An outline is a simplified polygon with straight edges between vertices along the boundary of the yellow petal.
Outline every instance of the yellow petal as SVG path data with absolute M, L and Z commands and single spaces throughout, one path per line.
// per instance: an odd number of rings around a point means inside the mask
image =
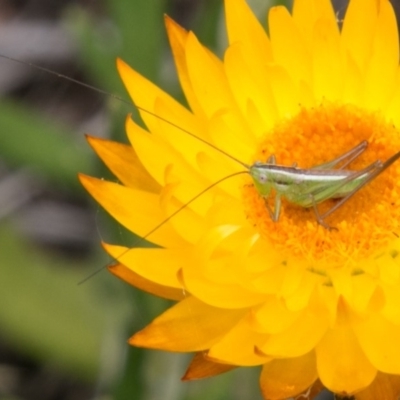
M 383 291 L 385 300 L 384 305 L 381 311 L 383 317 L 396 325 L 400 325 L 400 307 L 398 306 L 400 303 L 400 292 L 397 285 L 386 285 L 381 285 Z
M 360 392 L 355 395 L 355 400 L 375 400 L 379 399 L 392 400 L 398 400 L 400 393 L 400 377 L 396 375 L 391 375 L 378 372 L 377 376 L 371 385 L 366 389 Z
M 347 52 L 355 62 L 360 71 L 364 72 L 370 55 L 372 40 L 378 14 L 378 6 L 379 0 L 352 0 L 349 3 L 343 24 L 341 37 L 344 51 L 347 55 Z
M 215 113 L 225 109 L 234 109 L 236 106 L 228 85 L 222 62 L 211 56 L 209 52 L 200 44 L 194 34 L 189 33 L 186 44 L 186 58 L 189 75 L 195 92 L 201 106 L 208 118 L 213 116 Z M 207 71 L 207 79 L 204 79 L 204 72 Z
M 356 391 L 366 388 L 374 379 L 376 375 L 376 368 L 371 364 L 363 350 L 360 346 L 358 339 L 349 325 L 344 324 L 341 326 L 337 326 L 329 330 L 316 348 L 318 374 L 323 384 L 329 389 L 336 393 L 351 394 Z
M 231 330 L 224 335 L 224 337 L 211 347 L 208 353 L 208 357 L 215 360 L 229 364 L 247 366 L 260 365 L 270 360 L 271 358 L 265 355 L 260 354 L 256 350 L 263 341 L 265 341 L 266 335 L 258 333 L 252 330 L 246 319 L 242 319 L 238 324 L 234 326 Z
M 225 109 L 223 112 L 215 114 L 209 121 L 209 133 L 216 146 L 224 151 L 229 155 L 239 159 L 241 163 L 247 163 L 254 155 L 255 137 L 248 133 L 250 131 L 250 127 L 246 124 L 244 124 L 242 118 L 237 119 L 238 112 L 231 109 Z M 225 160 L 220 156 L 221 162 Z M 229 156 L 228 157 L 228 161 L 232 162 Z
M 206 181 L 194 170 L 193 166 L 185 160 L 183 151 L 178 151 L 160 137 L 150 134 L 129 118 L 126 121 L 126 126 L 128 137 L 140 160 L 145 167 L 157 182 L 161 185 L 165 185 L 165 172 L 167 168 L 172 165 L 176 174 L 183 180 L 192 181 L 205 185 Z M 192 143 L 193 139 L 189 138 Z
M 185 205 L 188 204 L 175 201 L 172 197 L 174 196 L 174 187 L 166 186 L 164 190 L 165 194 L 161 197 L 162 203 L 168 203 L 162 207 L 164 207 L 166 215 L 169 215 L 166 219 L 176 232 L 176 233 L 185 238 L 186 241 L 193 244 L 197 242 L 207 228 L 207 221 L 200 215 L 192 211 L 190 207 Z
M 289 358 L 301 356 L 311 351 L 320 341 L 327 329 L 328 323 L 326 316 L 322 314 L 321 310 L 317 311 L 307 308 L 299 318 L 285 330 L 277 334 L 270 335 L 264 344 L 259 349 L 264 353 L 279 358 Z
M 285 279 L 282 289 L 281 293 L 284 297 L 287 308 L 292 311 L 297 311 L 302 310 L 310 304 L 310 300 L 314 293 L 316 284 L 321 279 L 315 274 L 311 274 L 309 271 L 303 270 L 302 274 L 298 268 L 295 274 L 291 270 L 286 276 L 295 276 L 298 280 L 289 279 Z M 289 289 L 289 285 L 284 284 L 292 283 L 291 291 L 285 294 L 284 291 L 285 289 Z M 294 285 L 297 283 L 297 286 Z
M 347 102 L 354 104 L 360 104 L 362 99 L 363 87 L 363 77 L 360 68 L 357 64 L 351 53 L 345 53 L 344 58 L 344 66 L 345 70 L 344 75 L 343 90 L 342 101 Z
M 91 146 L 108 167 L 114 174 L 124 185 L 154 193 L 159 193 L 161 188 L 144 167 L 138 158 L 136 153 L 132 147 L 124 144 L 98 138 L 87 136 L 87 140 Z
M 302 81 L 311 84 L 310 49 L 307 48 L 302 36 L 299 31 L 287 9 L 282 6 L 272 7 L 269 13 L 269 23 L 271 42 L 273 52 L 274 62 L 283 67 L 289 74 L 297 86 Z
M 269 84 L 266 78 L 261 81 L 257 80 L 257 76 L 251 68 L 249 61 L 245 54 L 244 44 L 237 42 L 229 47 L 225 53 L 224 60 L 224 64 L 227 78 L 231 89 L 236 101 L 241 109 L 243 115 L 247 116 L 248 104 L 250 100 L 258 112 L 262 117 L 263 121 L 262 125 L 258 126 L 254 133 L 257 138 L 264 134 L 266 130 L 272 127 L 277 118 L 277 110 L 274 97 Z M 246 119 L 251 122 L 251 119 Z
M 387 101 L 388 97 L 394 88 L 395 79 L 399 60 L 399 47 L 397 23 L 395 14 L 389 0 L 381 0 L 380 5 L 379 14 L 372 43 L 371 55 L 366 70 L 364 96 L 364 105 L 375 108 L 384 106 Z
M 127 129 L 129 138 L 133 144 L 142 162 L 156 180 L 165 186 L 163 191 L 162 204 L 166 214 L 164 218 L 169 217 L 180 209 L 179 214 L 173 217 L 170 222 L 178 229 L 181 225 L 185 233 L 185 225 L 190 227 L 193 237 L 187 240 L 196 240 L 196 239 L 206 223 L 202 218 L 212 202 L 213 198 L 213 192 L 206 190 L 211 184 L 195 171 L 190 164 L 185 161 L 179 152 L 160 139 L 153 137 L 129 119 L 127 121 Z M 172 197 L 179 200 L 179 202 L 172 203 Z
M 188 171 L 192 170 L 195 162 L 198 151 L 210 151 L 210 146 L 195 138 L 203 136 L 205 129 L 201 119 L 196 117 L 185 108 L 156 86 L 132 69 L 122 61 L 118 60 L 117 64 L 119 72 L 127 87 L 130 95 L 137 106 L 139 106 L 141 115 L 148 128 L 153 134 L 154 148 L 150 146 L 145 153 L 136 144 L 134 132 L 138 134 L 145 131 L 133 123 L 130 118 L 127 119 L 126 126 L 128 136 L 142 163 L 154 178 L 163 185 L 162 176 L 155 174 L 153 170 L 148 168 L 146 161 L 155 157 L 154 153 L 161 142 L 169 150 L 168 153 L 173 153 L 177 160 L 183 159 L 190 163 L 185 166 Z M 163 171 L 167 159 L 158 170 Z M 165 157 L 161 157 L 158 161 L 163 161 Z M 171 149 L 176 149 L 174 153 Z
M 191 251 L 190 247 L 186 248 L 172 249 L 128 248 L 121 246 L 115 246 L 103 243 L 103 246 L 110 256 L 118 261 L 129 269 L 133 273 L 138 275 L 147 280 L 150 280 L 156 284 L 175 288 L 183 293 L 184 289 L 178 277 L 178 271 L 184 264 L 190 260 L 190 255 Z
M 313 76 L 314 94 L 317 99 L 328 99 L 337 100 L 341 97 L 343 85 L 343 66 L 341 61 L 340 46 L 340 38 L 336 21 L 331 19 L 321 18 L 315 24 L 312 34 L 312 44 L 313 48 L 312 57 Z
M 217 363 L 207 359 L 203 353 L 197 353 L 192 360 L 187 370 L 182 378 L 183 381 L 187 381 L 212 377 L 229 371 L 236 368 L 236 366 L 225 364 Z
M 400 114 L 398 111 L 400 107 L 400 67 L 398 67 L 396 73 L 396 79 L 393 85 L 393 92 L 391 97 L 388 102 L 386 112 L 387 118 L 392 121 L 395 125 L 396 127 L 400 127 Z
M 359 312 L 365 312 L 374 293 L 376 289 L 376 281 L 371 277 L 365 274 L 361 274 L 352 277 L 352 282 L 353 286 L 351 296 L 347 300 L 350 306 L 354 311 Z
M 217 282 L 213 282 L 196 273 L 193 268 L 189 269 L 185 269 L 183 276 L 185 287 L 199 299 L 203 299 L 212 304 L 218 307 L 226 307 L 227 309 L 244 308 L 258 304 L 264 300 L 265 295 L 250 291 L 238 284 L 225 285 Z
M 175 66 L 176 66 L 180 84 L 190 107 L 196 116 L 202 116 L 204 119 L 203 111 L 194 92 L 187 68 L 186 61 L 185 49 L 188 32 L 169 17 L 165 15 L 165 21 L 168 37 L 174 58 Z
M 378 313 L 371 312 L 363 319 L 354 317 L 352 320 L 354 331 L 362 349 L 374 367 L 385 373 L 400 374 L 400 348 L 399 344 L 400 330 L 400 326 L 389 321 Z
M 238 168 L 230 163 L 223 162 L 223 158 L 219 157 L 211 157 L 209 154 L 201 153 L 198 158 L 198 165 L 203 175 L 208 178 L 209 182 L 217 182 L 224 178 L 224 180 L 217 185 L 216 189 L 220 189 L 222 193 L 218 190 L 222 200 L 229 208 L 229 202 L 233 201 L 240 205 L 242 198 L 241 185 L 248 171 L 242 168 L 243 174 L 236 175 L 240 172 L 241 168 Z M 236 215 L 235 219 L 239 218 L 236 207 L 235 213 L 231 215 Z M 230 196 L 229 200 L 224 197 Z
M 300 100 L 299 91 L 291 78 L 285 68 L 279 65 L 271 64 L 266 67 L 266 72 L 270 78 L 271 88 L 273 92 L 280 118 L 285 118 L 297 114 L 299 110 Z
M 136 107 L 138 107 L 142 118 L 151 132 L 157 132 L 160 125 L 165 126 L 171 126 L 171 124 L 195 132 L 196 125 L 194 116 L 184 107 L 170 96 L 140 74 L 132 69 L 125 63 L 121 59 L 117 59 L 117 67 L 120 75 Z M 164 115 L 162 116 L 167 122 L 160 120 L 160 116 L 155 113 L 154 106 L 158 100 L 168 104 L 172 114 L 168 116 Z
M 134 346 L 165 350 L 170 351 L 184 352 L 201 351 L 209 348 L 216 342 L 241 319 L 243 315 L 243 311 L 239 310 L 226 310 L 210 306 L 198 300 L 194 297 L 190 296 L 169 309 L 157 318 L 148 326 L 134 335 L 129 339 L 129 343 Z
M 386 253 L 381 255 L 378 260 L 379 261 L 380 278 L 383 284 L 393 285 L 394 283 L 399 281 L 400 275 L 400 261 L 397 255 L 397 250 L 395 254 L 389 249 Z
M 119 263 L 113 265 L 108 267 L 108 270 L 113 274 L 126 282 L 131 285 L 141 290 L 149 293 L 163 298 L 177 301 L 182 300 L 185 296 L 181 289 L 173 288 L 166 286 L 159 285 L 150 280 L 144 278 L 133 271 L 127 267 Z
M 319 21 L 324 20 L 328 26 L 336 25 L 336 31 L 335 36 L 339 35 L 339 31 L 335 13 L 330 0 L 295 0 L 293 3 L 293 18 L 296 24 L 301 31 L 308 43 L 312 43 L 315 26 Z
M 300 317 L 302 313 L 298 311 L 294 312 L 289 310 L 285 305 L 284 301 L 273 296 L 272 295 L 270 300 L 265 302 L 261 307 L 253 312 L 251 316 L 252 328 L 260 332 L 274 334 L 281 332 L 287 329 Z
M 263 395 L 265 399 L 278 400 L 294 397 L 309 388 L 317 380 L 318 376 L 316 368 L 315 355 L 313 351 L 300 357 L 284 359 L 276 359 L 264 364 L 260 378 L 260 384 Z M 306 398 L 312 398 L 307 396 Z
M 160 212 L 159 199 L 158 195 L 127 187 L 114 183 L 86 176 L 81 174 L 79 177 L 82 184 L 101 206 L 105 208 L 119 223 L 138 235 L 142 237 L 148 236 L 149 232 L 153 231 L 149 239 L 154 242 L 166 247 L 184 243 L 184 242 L 168 224 L 164 224 L 154 231 L 154 229 L 166 217 Z M 138 240 L 138 245 L 143 245 L 143 241 Z
M 250 63 L 258 68 L 272 61 L 271 47 L 267 35 L 257 19 L 244 0 L 225 0 L 226 26 L 230 44 L 239 43 L 244 47 L 244 51 L 249 60 Z
M 226 258 L 216 253 L 216 245 L 225 240 L 229 240 L 231 235 L 234 235 L 237 231 L 236 226 L 221 226 L 213 230 L 200 242 L 197 257 L 198 263 L 189 263 L 183 266 L 182 273 L 182 279 L 188 291 L 200 299 L 207 299 L 208 303 L 218 307 L 233 308 L 245 308 L 262 302 L 266 297 L 266 295 L 247 288 L 241 283 L 247 279 L 240 279 L 240 270 L 235 270 L 235 267 L 232 268 L 232 278 L 227 279 L 226 272 L 234 262 L 236 255 Z M 235 242 L 235 239 L 233 239 L 232 246 Z

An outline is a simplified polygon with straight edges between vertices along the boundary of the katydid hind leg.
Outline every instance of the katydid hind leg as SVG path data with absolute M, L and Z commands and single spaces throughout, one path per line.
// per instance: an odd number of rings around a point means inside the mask
M 333 197 L 335 193 L 339 190 L 345 185 L 355 180 L 363 175 L 368 174 L 367 178 L 363 180 L 360 180 L 358 185 L 346 195 L 338 200 L 336 204 L 323 214 L 319 214 L 319 222 L 322 226 L 321 222 L 344 204 L 364 186 L 382 172 L 383 165 L 380 161 L 376 161 L 363 169 L 359 171 L 355 172 L 346 178 L 341 181 L 340 184 L 332 186 L 329 190 L 325 192 L 322 200 L 318 200 L 321 202 L 328 199 Z M 314 196 L 316 194 L 311 194 Z
M 312 167 L 312 169 L 332 169 L 342 162 L 344 163 L 338 168 L 339 170 L 343 169 L 362 154 L 366 149 L 368 145 L 368 142 L 364 140 L 354 147 L 345 153 L 332 160 L 322 164 Z
M 360 185 L 364 180 L 360 178 L 383 164 L 379 161 L 376 162 L 359 171 L 352 172 L 348 171 L 348 175 L 335 182 L 337 183 L 322 182 L 318 186 L 311 188 L 307 191 L 296 197 L 295 204 L 305 208 L 313 207 L 314 203 L 317 204 L 329 199 L 336 198 L 342 199 L 345 197 Z M 345 185 L 352 185 L 347 190 L 340 194 L 340 192 Z
M 371 169 L 372 171 L 365 180 L 361 181 L 359 185 L 352 191 L 347 195 L 338 201 L 333 207 L 323 214 L 320 217 L 322 221 L 348 201 L 355 194 L 366 185 L 376 178 L 396 161 L 400 158 L 400 152 L 398 152 L 383 163 L 379 161 L 376 162 L 367 167 L 363 170 L 359 171 L 358 176 L 364 173 L 368 173 L 367 169 Z M 352 175 L 353 179 L 356 178 Z
M 324 217 L 321 217 L 321 215 L 319 212 L 317 204 L 313 198 L 312 199 L 312 204 L 314 213 L 317 221 L 319 225 L 323 226 L 325 229 L 332 230 L 338 230 L 337 228 L 329 225 L 324 221 Z

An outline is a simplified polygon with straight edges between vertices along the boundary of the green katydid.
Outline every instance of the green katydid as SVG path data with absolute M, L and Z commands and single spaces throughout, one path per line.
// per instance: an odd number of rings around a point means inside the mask
M 189 132 L 185 132 L 244 166 L 248 170 L 241 173 L 249 173 L 258 192 L 265 200 L 265 204 L 271 218 L 274 222 L 278 222 L 281 210 L 282 196 L 290 202 L 305 208 L 313 208 L 317 222 L 327 229 L 333 229 L 323 221 L 346 202 L 364 186 L 373 180 L 384 171 L 400 157 L 400 151 L 384 162 L 378 160 L 358 171 L 343 169 L 361 155 L 367 149 L 368 141 L 363 141 L 345 153 L 332 160 L 308 169 L 299 169 L 296 163 L 289 167 L 276 164 L 276 157 L 272 154 L 265 163 L 259 161 L 251 165 L 247 165 L 229 154 Z M 338 199 L 337 203 L 323 214 L 319 213 L 317 204 L 329 199 Z M 267 201 L 273 190 L 275 193 L 273 211 Z M 218 181 L 200 193 L 200 195 L 212 187 L 231 176 Z M 176 212 L 178 212 L 200 196 L 198 195 Z M 161 118 L 164 121 L 181 129 L 171 122 Z M 333 169 L 340 164 L 339 168 Z
M 374 179 L 398 159 L 400 158 L 400 151 L 384 162 L 377 160 L 360 171 L 354 171 L 343 169 L 363 153 L 368 145 L 368 141 L 363 141 L 356 146 L 333 160 L 309 169 L 300 169 L 294 165 L 290 167 L 277 165 L 274 155 L 270 156 L 266 163 L 258 162 L 249 167 L 249 172 L 253 179 L 255 186 L 262 197 L 268 198 L 273 188 L 275 192 L 274 209 L 272 211 L 266 200 L 265 204 L 272 220 L 277 222 L 280 216 L 281 204 L 281 198 L 285 197 L 289 202 L 306 208 L 313 207 L 317 222 L 326 228 L 332 228 L 323 221 L 347 201 L 364 186 Z M 339 199 L 336 204 L 323 214 L 318 211 L 317 204 L 329 199 Z M 332 169 L 341 163 L 343 164 L 337 169 Z
M 210 189 L 227 179 L 240 174 L 249 173 L 259 194 L 266 200 L 265 204 L 271 218 L 276 223 L 279 219 L 281 208 L 282 196 L 290 202 L 304 208 L 313 208 L 317 222 L 326 228 L 331 229 L 324 220 L 347 201 L 364 186 L 373 180 L 384 171 L 400 157 L 400 151 L 384 162 L 377 160 L 360 171 L 354 171 L 343 169 L 363 153 L 368 145 L 367 141 L 363 141 L 345 153 L 332 160 L 308 169 L 298 169 L 296 163 L 290 166 L 277 165 L 275 156 L 271 155 L 266 162 L 256 162 L 252 165 L 248 165 L 230 154 L 163 117 L 135 104 L 137 109 L 162 121 L 172 126 L 221 153 L 243 166 L 247 170 L 232 174 L 215 182 L 199 193 L 169 216 L 141 239 L 145 239 L 174 216 Z M 65 79 L 90 89 L 130 104 L 127 100 L 67 76 L 36 65 L 31 63 L 26 63 L 16 59 L 0 54 L 0 57 L 16 62 L 26 64 L 30 66 Z M 337 203 L 322 215 L 318 212 L 317 204 L 329 199 L 338 199 Z M 273 211 L 267 201 L 273 190 L 275 194 L 274 203 Z M 334 168 L 342 163 L 338 169 Z
M 237 175 L 247 173 L 252 177 L 254 185 L 258 192 L 265 200 L 265 205 L 272 220 L 278 222 L 281 210 L 282 197 L 286 198 L 290 202 L 304 208 L 313 208 L 317 223 L 328 229 L 332 229 L 324 221 L 325 219 L 347 201 L 365 185 L 369 183 L 385 170 L 400 157 L 400 151 L 384 162 L 378 160 L 361 170 L 353 171 L 344 168 L 357 158 L 366 150 L 368 143 L 364 141 L 340 156 L 323 164 L 307 169 L 299 169 L 295 163 L 291 166 L 277 165 L 275 156 L 271 155 L 266 162 L 256 162 L 252 165 L 246 164 L 230 154 L 189 131 L 183 129 L 177 124 L 142 107 L 135 105 L 137 109 L 174 127 L 179 131 L 187 134 L 210 147 L 244 167 L 244 171 L 236 172 L 213 183 L 189 200 L 138 240 L 142 241 L 148 239 L 153 233 L 209 190 L 225 180 Z M 27 63 L 30 66 L 65 79 L 131 105 L 131 102 L 90 85 L 31 63 Z M 318 212 L 317 204 L 329 199 L 338 199 L 337 203 L 322 215 Z M 267 201 L 274 191 L 274 206 L 273 211 Z M 104 268 L 103 267 L 81 281 L 81 285 Z M 1 54 L 0 57 L 6 58 L 15 62 L 26 63 Z M 131 250 L 127 249 L 120 254 L 118 258 Z
M 246 164 L 230 154 L 168 120 L 136 105 L 139 110 L 151 115 L 189 135 L 221 153 L 243 166 L 247 170 L 224 177 L 211 185 L 187 202 L 155 228 L 157 229 L 162 225 L 208 190 L 225 180 L 243 173 L 249 173 L 258 192 L 265 200 L 265 204 L 271 218 L 275 223 L 279 220 L 282 196 L 290 202 L 305 208 L 313 208 L 317 222 L 327 229 L 333 229 L 323 221 L 346 202 L 364 186 L 374 179 L 400 158 L 400 151 L 384 162 L 378 160 L 358 171 L 343 169 L 362 154 L 368 146 L 368 142 L 364 140 L 356 146 L 343 154 L 332 160 L 308 169 L 300 169 L 295 162 L 291 167 L 276 164 L 275 155 L 271 155 L 265 163 L 258 161 L 251 165 Z M 339 199 L 337 203 L 323 214 L 319 213 L 317 204 L 329 199 Z M 275 191 L 274 210 L 269 206 L 267 200 L 273 190 Z M 155 230 L 154 228 L 146 237 Z M 339 164 L 339 168 L 333 169 Z

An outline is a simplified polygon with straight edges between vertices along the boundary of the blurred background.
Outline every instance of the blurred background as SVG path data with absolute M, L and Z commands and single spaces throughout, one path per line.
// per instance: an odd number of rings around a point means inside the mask
M 0 400 L 82 400 L 86 399 L 189 400 L 261 400 L 258 383 L 259 368 L 240 369 L 206 381 L 183 383 L 179 381 L 191 357 L 131 348 L 125 343 L 133 332 L 143 327 L 168 306 L 166 302 L 143 294 L 114 278 L 104 270 L 79 286 L 80 281 L 110 262 L 100 249 L 100 240 L 130 245 L 135 239 L 115 223 L 89 198 L 77 181 L 77 172 L 113 179 L 91 151 L 84 138 L 85 133 L 126 142 L 124 128 L 125 115 L 135 111 L 122 101 L 75 84 L 60 76 L 50 74 L 27 64 L 32 63 L 123 97 L 127 98 L 115 69 L 115 59 L 118 55 L 140 72 L 182 101 L 163 25 L 163 13 L 167 14 L 188 29 L 194 30 L 202 42 L 221 56 L 226 43 L 221 0 L 0 0 L 0 352 Z M 285 1 L 249 0 L 250 5 L 264 22 L 268 7 Z M 335 1 L 339 19 L 345 10 L 346 1 Z M 6 55 L 23 62 L 19 63 L 1 57 Z M 319 398 L 330 398 L 328 393 Z

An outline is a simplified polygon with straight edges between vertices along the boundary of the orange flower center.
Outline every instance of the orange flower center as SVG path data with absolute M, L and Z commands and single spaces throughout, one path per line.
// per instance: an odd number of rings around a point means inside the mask
M 330 214 L 325 220 L 326 224 L 337 229 L 328 229 L 318 224 L 313 207 L 307 208 L 291 203 L 283 198 L 280 218 L 278 222 L 272 222 L 263 199 L 252 184 L 244 186 L 244 196 L 245 212 L 249 219 L 257 228 L 262 236 L 284 255 L 304 258 L 312 264 L 316 261 L 323 262 L 327 267 L 334 268 L 369 257 L 400 235 L 399 223 L 400 219 L 400 159 L 361 189 L 341 207 Z M 309 168 L 329 161 L 348 151 L 365 139 L 368 143 L 367 149 L 344 169 L 357 171 L 378 160 L 385 161 L 400 149 L 400 138 L 399 131 L 379 115 L 353 106 L 325 103 L 315 108 L 302 109 L 298 115 L 279 124 L 266 136 L 253 160 L 266 161 L 271 154 L 275 154 L 278 165 L 292 166 L 295 161 L 299 168 Z M 334 206 L 339 199 L 329 199 L 318 204 L 318 210 L 321 215 Z M 267 200 L 273 209 L 274 191 Z

